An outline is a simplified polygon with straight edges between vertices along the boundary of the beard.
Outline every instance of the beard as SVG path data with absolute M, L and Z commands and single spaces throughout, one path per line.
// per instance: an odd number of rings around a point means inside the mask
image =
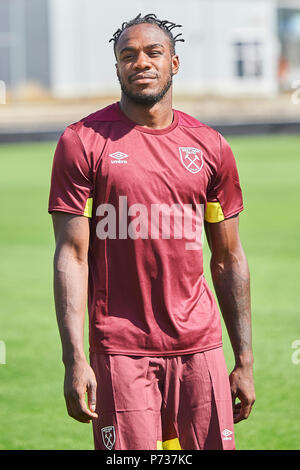
M 149 94 L 143 93 L 133 92 L 129 89 L 121 78 L 118 72 L 117 73 L 118 80 L 120 84 L 121 89 L 123 93 L 128 99 L 136 104 L 147 106 L 151 106 L 157 103 L 162 100 L 162 99 L 170 88 L 172 84 L 173 80 L 173 75 L 171 69 L 166 82 L 158 92 L 154 93 L 147 93 Z

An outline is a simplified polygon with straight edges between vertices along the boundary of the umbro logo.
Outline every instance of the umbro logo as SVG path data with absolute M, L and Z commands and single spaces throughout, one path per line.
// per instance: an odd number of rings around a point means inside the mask
M 231 434 L 232 435 L 233 434 L 230 430 L 226 429 L 224 429 L 222 433 L 223 437 L 223 440 L 232 440 Z
M 127 160 L 123 160 L 128 157 L 128 155 L 124 153 L 120 152 L 115 152 L 111 154 L 108 155 L 112 158 L 111 163 L 127 164 Z

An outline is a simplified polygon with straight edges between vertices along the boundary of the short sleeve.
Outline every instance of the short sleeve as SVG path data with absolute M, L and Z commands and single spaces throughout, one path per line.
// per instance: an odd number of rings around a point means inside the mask
M 59 211 L 71 213 L 91 217 L 93 196 L 92 172 L 82 143 L 77 133 L 71 127 L 67 127 L 58 142 L 54 156 L 53 162 L 50 191 L 49 199 L 48 212 Z
M 228 143 L 223 136 L 219 134 L 220 140 L 220 160 L 215 173 L 207 190 L 207 201 L 205 213 L 205 221 L 212 223 L 218 222 L 231 217 L 237 214 L 243 210 L 243 201 L 238 172 L 235 159 L 232 151 Z

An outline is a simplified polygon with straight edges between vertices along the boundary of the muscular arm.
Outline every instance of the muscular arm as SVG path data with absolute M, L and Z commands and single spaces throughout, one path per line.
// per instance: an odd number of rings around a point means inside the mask
M 232 346 L 235 358 L 235 367 L 230 375 L 230 379 L 234 408 L 235 423 L 248 417 L 255 399 L 253 376 L 253 363 L 251 321 L 250 286 L 250 279 L 248 265 L 240 240 L 238 228 L 238 217 L 234 217 L 215 224 L 206 223 L 205 227 L 208 241 L 212 254 L 210 262 L 212 278 L 220 307 Z M 235 405 L 235 400 L 237 396 L 242 401 Z
M 54 259 L 54 291 L 56 314 L 62 345 L 62 357 L 65 368 L 65 374 L 64 391 L 68 413 L 76 420 L 87 423 L 93 418 L 98 416 L 94 413 L 96 398 L 96 382 L 94 374 L 86 360 L 84 349 L 84 323 L 87 295 L 88 265 L 87 258 L 89 239 L 89 220 L 85 217 L 55 211 L 52 215 L 56 244 Z M 88 393 L 88 408 L 86 404 L 85 397 Z

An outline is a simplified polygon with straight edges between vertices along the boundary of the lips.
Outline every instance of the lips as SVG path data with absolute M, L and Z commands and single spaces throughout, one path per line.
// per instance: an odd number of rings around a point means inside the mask
M 131 82 L 141 82 L 145 83 L 150 80 L 156 79 L 157 77 L 155 75 L 151 74 L 140 74 L 136 75 L 131 78 L 130 79 Z

